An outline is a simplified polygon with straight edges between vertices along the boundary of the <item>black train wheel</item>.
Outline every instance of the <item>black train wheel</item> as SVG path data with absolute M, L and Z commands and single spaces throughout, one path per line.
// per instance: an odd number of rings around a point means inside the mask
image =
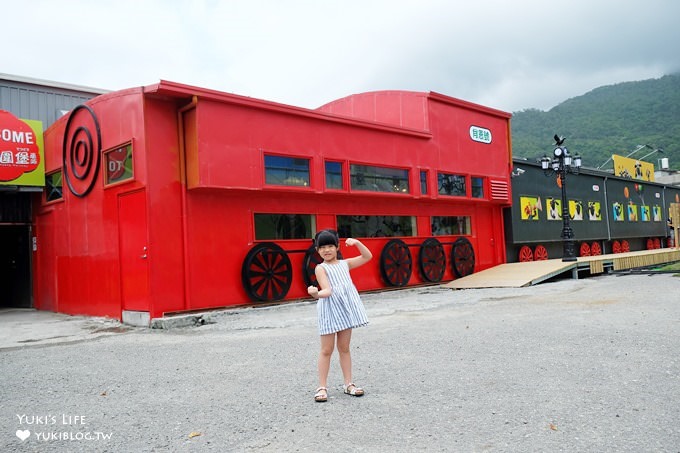
M 315 271 L 316 266 L 324 261 L 319 254 L 314 246 L 310 246 L 305 253 L 305 256 L 303 260 L 303 276 L 306 287 L 313 286 L 318 287 L 318 283 L 316 278 Z
M 305 256 L 303 260 L 303 277 L 306 287 L 313 286 L 318 287 L 318 284 L 315 273 L 315 269 L 317 265 L 323 262 L 323 260 L 314 246 L 310 246 L 305 253 Z M 339 260 L 343 259 L 342 253 L 338 249 L 337 257 Z
M 442 244 L 435 238 L 427 238 L 420 247 L 418 258 L 421 274 L 424 279 L 430 282 L 440 282 L 445 272 L 446 264 L 446 258 Z
M 273 243 L 261 243 L 254 246 L 247 254 L 242 266 L 242 283 L 245 290 L 251 299 L 258 302 L 269 302 L 283 299 L 289 290 L 292 282 L 292 268 L 290 260 L 285 251 L 279 246 Z
M 412 259 L 411 254 L 407 246 L 402 240 L 396 239 L 392 239 L 386 244 L 381 253 L 380 260 L 380 268 L 381 274 L 385 282 L 392 286 L 405 286 L 410 278 L 412 271 Z
M 459 278 L 466 276 L 473 273 L 475 264 L 475 256 L 473 247 L 469 240 L 461 237 L 454 242 L 451 253 L 451 259 L 452 269 L 456 276 Z

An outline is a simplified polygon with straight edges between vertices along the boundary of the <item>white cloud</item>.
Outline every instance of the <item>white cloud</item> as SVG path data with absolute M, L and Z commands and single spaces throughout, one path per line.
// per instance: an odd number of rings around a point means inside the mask
M 89 2 L 82 0 L 12 2 L 3 6 L 3 16 L 17 19 L 4 21 L 3 33 L 14 44 L 4 46 L 1 72 L 101 88 L 118 89 L 154 83 L 163 79 L 311 108 L 356 92 L 386 89 L 434 91 L 508 111 L 535 108 L 547 109 L 562 101 L 602 85 L 657 77 L 680 70 L 680 57 L 675 44 L 680 41 L 680 30 L 675 23 L 680 14 L 680 3 L 673 0 L 586 1 L 480 0 L 476 2 L 357 0 L 338 2 L 306 0 L 257 0 L 245 1 L 193 0 L 121 0 L 117 2 Z

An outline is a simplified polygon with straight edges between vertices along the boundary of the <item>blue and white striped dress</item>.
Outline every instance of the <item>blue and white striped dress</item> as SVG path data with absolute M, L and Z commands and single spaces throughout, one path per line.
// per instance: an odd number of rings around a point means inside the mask
M 337 263 L 331 264 L 323 263 L 319 264 L 326 272 L 332 292 L 331 296 L 327 298 L 318 298 L 317 306 L 319 334 L 323 335 L 335 333 L 343 330 L 367 325 L 368 321 L 364 306 L 357 290 L 351 279 L 347 262 L 340 259 Z

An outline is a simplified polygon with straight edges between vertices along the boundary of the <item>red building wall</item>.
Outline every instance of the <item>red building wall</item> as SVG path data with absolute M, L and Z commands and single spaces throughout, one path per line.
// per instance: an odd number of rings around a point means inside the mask
M 149 312 L 151 319 L 172 312 L 251 303 L 241 277 L 244 258 L 255 243 L 253 213 L 311 214 L 318 228 L 336 228 L 336 215 L 366 215 L 415 216 L 418 229 L 414 236 L 401 238 L 412 248 L 414 271 L 408 284 L 423 283 L 415 267 L 418 245 L 430 235 L 430 216 L 470 216 L 473 230 L 468 238 L 476 251 L 475 269 L 480 270 L 501 263 L 505 256 L 501 210 L 509 201 L 510 144 L 508 114 L 433 93 L 386 92 L 358 95 L 340 100 L 314 111 L 161 81 L 158 85 L 102 95 L 52 126 L 45 133 L 46 171 L 68 171 L 87 154 L 76 146 L 73 161 L 63 147 L 74 130 L 99 127 L 101 142 L 91 155 L 132 143 L 134 175 L 131 179 L 106 187 L 104 161 L 97 178 L 89 183 L 75 183 L 76 196 L 65 182 L 62 200 L 37 203 L 35 220 L 38 243 L 34 264 L 36 308 L 63 312 L 120 317 L 124 310 Z M 409 170 L 410 194 L 355 191 L 349 188 L 349 164 L 399 167 Z M 306 187 L 265 185 L 264 154 L 310 159 L 310 184 Z M 485 199 L 438 195 L 437 171 L 485 177 Z M 302 277 L 304 252 L 310 245 L 313 231 L 308 238 L 276 241 L 292 260 L 293 278 L 286 299 L 306 297 L 306 285 Z M 384 288 L 378 256 L 390 238 L 362 238 L 377 257 L 353 277 L 360 290 Z M 343 190 L 325 189 L 324 159 L 343 162 L 346 182 Z M 470 140 L 470 125 L 487 129 L 494 135 L 491 144 Z M 429 171 L 428 194 L 420 194 L 420 170 Z M 455 278 L 448 265 L 443 280 Z M 356 251 L 340 249 L 349 256 Z

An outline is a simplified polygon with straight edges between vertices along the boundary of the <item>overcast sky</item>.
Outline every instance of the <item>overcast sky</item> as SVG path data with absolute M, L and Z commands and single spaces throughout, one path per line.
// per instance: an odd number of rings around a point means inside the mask
M 379 90 L 433 91 L 510 112 L 533 108 L 547 110 L 565 100 L 604 85 L 654 78 L 680 71 L 680 0 L 328 0 L 115 0 L 2 1 L 2 37 L 0 72 L 9 74 L 113 90 L 152 84 L 163 79 L 312 109 L 350 94 Z

